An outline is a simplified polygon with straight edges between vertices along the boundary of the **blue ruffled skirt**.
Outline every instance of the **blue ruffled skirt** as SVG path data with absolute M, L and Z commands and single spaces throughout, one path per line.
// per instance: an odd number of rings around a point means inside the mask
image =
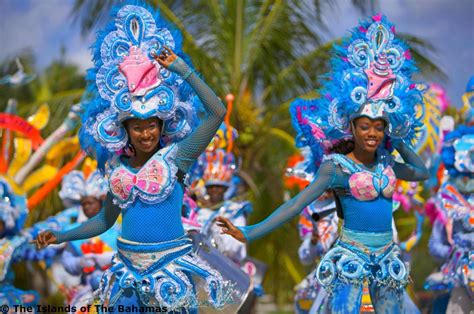
M 374 282 L 381 285 L 391 287 L 396 289 L 402 291 L 408 282 L 409 275 L 408 266 L 401 260 L 401 250 L 396 244 L 392 242 L 392 232 L 376 233 L 355 231 L 345 228 L 343 228 L 341 237 L 337 241 L 335 246 L 324 255 L 316 271 L 316 277 L 320 284 L 330 292 L 334 290 L 338 284 L 349 284 L 358 286 L 362 286 L 366 280 L 369 284 Z
M 138 243 L 118 238 L 118 253 L 114 256 L 111 267 L 106 271 L 102 277 L 99 289 L 96 292 L 96 301 L 103 306 L 111 307 L 118 312 L 138 306 L 142 309 L 150 308 L 150 312 L 156 312 L 158 307 L 169 312 L 196 312 L 198 307 L 222 308 L 226 305 L 233 302 L 233 290 L 232 283 L 224 280 L 218 271 L 212 268 L 203 260 L 192 252 L 193 245 L 191 240 L 187 235 L 177 239 L 165 242 L 155 243 Z

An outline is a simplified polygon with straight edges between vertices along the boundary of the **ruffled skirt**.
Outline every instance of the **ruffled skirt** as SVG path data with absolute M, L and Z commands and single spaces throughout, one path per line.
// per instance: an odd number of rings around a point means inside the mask
M 218 271 L 212 268 L 198 256 L 192 253 L 192 240 L 186 236 L 170 241 L 158 243 L 137 243 L 118 238 L 118 253 L 114 256 L 111 267 L 103 274 L 99 288 L 96 292 L 96 298 L 101 305 L 114 308 L 118 305 L 136 305 L 162 307 L 167 311 L 190 312 L 203 306 L 221 309 L 227 304 L 231 304 L 235 295 L 232 282 L 224 280 Z
M 370 284 L 375 283 L 379 285 L 391 287 L 396 289 L 402 291 L 408 282 L 409 276 L 408 266 L 401 260 L 401 250 L 396 244 L 392 242 L 392 232 L 380 233 L 371 233 L 354 231 L 344 228 L 342 234 L 336 245 L 325 254 L 317 268 L 316 277 L 319 282 L 327 291 L 331 292 L 336 288 L 338 284 L 349 284 L 359 286 L 363 286 L 364 282 Z

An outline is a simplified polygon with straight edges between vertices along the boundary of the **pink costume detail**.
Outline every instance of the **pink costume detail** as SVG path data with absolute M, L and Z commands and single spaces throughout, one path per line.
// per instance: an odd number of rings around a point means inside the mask
M 373 180 L 378 180 L 371 172 L 365 171 L 360 171 L 362 172 L 357 172 L 351 175 L 349 179 L 349 183 L 351 194 L 357 199 L 361 201 L 365 201 L 372 200 L 377 198 L 380 192 L 376 188 Z M 394 194 L 396 181 L 396 177 L 392 167 L 388 166 L 383 171 L 378 185 L 384 197 L 389 198 Z M 386 180 L 386 186 L 381 186 L 385 178 Z
M 380 53 L 378 57 L 377 61 L 371 62 L 370 67 L 364 70 L 368 78 L 368 82 L 367 95 L 369 99 L 374 100 L 381 100 L 388 99 L 393 97 L 393 88 L 396 78 L 391 69 L 387 60 L 387 57 L 385 53 Z
M 112 193 L 119 202 L 119 205 L 126 207 L 127 203 L 134 201 L 134 195 L 139 194 L 141 199 L 148 201 L 159 201 L 167 197 L 175 183 L 175 174 L 177 169 L 174 164 L 169 162 L 169 157 L 168 153 L 174 157 L 176 149 L 174 145 L 172 146 L 163 148 L 154 155 L 137 173 L 133 173 L 130 169 L 122 165 L 114 169 L 110 176 L 109 184 Z
M 129 51 L 129 55 L 125 57 L 119 66 L 120 72 L 126 77 L 129 91 L 133 96 L 142 96 L 152 89 L 160 84 L 159 72 L 157 66 L 147 56 L 143 54 L 142 50 L 136 46 L 132 46 Z

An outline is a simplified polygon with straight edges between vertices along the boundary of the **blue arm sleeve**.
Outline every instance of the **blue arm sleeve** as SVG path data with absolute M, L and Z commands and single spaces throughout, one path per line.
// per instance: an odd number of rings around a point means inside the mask
M 307 206 L 316 199 L 328 189 L 331 188 L 336 179 L 336 165 L 331 161 L 325 161 L 321 166 L 316 174 L 313 182 L 296 196 L 282 205 L 263 221 L 257 224 L 245 227 L 239 227 L 247 240 L 251 241 L 263 236 L 296 216 Z
M 422 159 L 411 149 L 405 143 L 401 142 L 396 148 L 400 155 L 403 159 L 405 163 L 400 163 L 396 162 L 393 168 L 397 178 L 402 180 L 409 181 L 423 181 L 429 179 L 429 172 L 424 163 Z
M 180 58 L 179 58 L 170 65 L 169 69 L 174 72 L 185 78 L 197 95 L 204 106 L 206 114 L 202 116 L 198 127 L 193 132 L 193 133 L 178 143 L 178 151 L 176 161 L 178 168 L 185 172 L 187 172 L 196 159 L 205 149 L 215 134 L 223 120 L 226 113 L 226 108 L 215 94 L 197 74 L 193 72 L 187 64 Z
M 52 231 L 56 237 L 58 243 L 74 240 L 85 239 L 93 237 L 101 234 L 111 228 L 114 224 L 118 217 L 120 213 L 120 208 L 113 203 L 113 196 L 108 192 L 105 203 L 103 207 L 97 215 L 90 219 L 86 221 L 76 228 L 65 231 L 60 232 L 56 231 Z
M 451 251 L 451 247 L 447 241 L 446 232 L 443 224 L 439 221 L 435 221 L 429 241 L 428 245 L 430 254 L 437 259 L 444 260 L 448 258 Z

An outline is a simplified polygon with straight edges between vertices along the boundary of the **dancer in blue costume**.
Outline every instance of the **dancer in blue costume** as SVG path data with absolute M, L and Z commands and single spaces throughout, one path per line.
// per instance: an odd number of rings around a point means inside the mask
M 0 179 L 0 303 L 13 307 L 13 305 L 18 304 L 35 307 L 39 300 L 39 294 L 35 291 L 26 291 L 18 289 L 12 285 L 15 276 L 11 267 L 13 263 L 24 260 L 38 259 L 32 250 L 28 249 L 28 241 L 32 238 L 26 233 L 22 232 L 26 217 L 28 212 L 26 206 L 26 198 L 22 195 L 15 194 L 9 182 L 2 176 Z M 51 254 L 49 252 L 43 256 Z
M 12 310 L 14 305 L 36 306 L 39 300 L 39 296 L 37 292 L 32 290 L 27 291 L 19 289 L 13 286 L 15 275 L 11 265 L 19 262 L 28 261 L 44 261 L 46 265 L 50 265 L 54 256 L 61 252 L 60 248 L 52 247 L 39 251 L 34 246 L 29 243 L 41 230 L 50 229 L 58 229 L 63 227 L 69 223 L 69 217 L 59 216 L 51 217 L 44 221 L 39 222 L 28 228 L 24 228 L 24 226 L 28 212 L 25 194 L 19 193 L 17 186 L 9 177 L 0 176 L 0 304 L 8 305 Z
M 215 152 L 218 157 L 216 160 L 208 161 L 203 174 L 207 195 L 209 196 L 208 208 L 201 208 L 198 219 L 202 222 L 203 227 L 201 231 L 204 234 L 210 239 L 216 243 L 218 249 L 238 265 L 241 265 L 244 260 L 247 256 L 247 250 L 246 245 L 229 236 L 220 233 L 220 229 L 214 223 L 214 218 L 220 215 L 229 218 L 233 223 L 241 225 L 246 225 L 248 216 L 252 211 L 252 204 L 247 201 L 242 202 L 231 200 L 225 200 L 225 193 L 232 183 L 231 181 L 236 169 L 235 158 L 232 153 L 226 153 L 224 150 L 220 149 Z
M 104 232 L 113 225 L 122 209 L 122 236 L 117 239 L 118 254 L 113 258 L 112 267 L 104 273 L 98 293 L 99 304 L 113 306 L 114 312 L 119 312 L 119 305 L 138 306 L 146 310 L 147 306 L 163 306 L 168 311 L 195 312 L 201 304 L 219 308 L 232 301 L 233 285 L 192 252 L 192 243 L 185 233 L 181 220 L 181 211 L 184 188 L 183 180 L 191 165 L 205 149 L 223 120 L 226 110 L 214 93 L 182 58 L 188 59 L 181 50 L 181 35 L 152 8 L 139 4 L 126 4 L 114 9 L 113 19 L 99 36 L 94 48 L 95 67 L 88 72 L 89 90 L 94 97 L 86 107 L 80 136 L 82 148 L 96 157 L 101 169 L 107 164 L 110 192 L 100 213 L 77 228 L 66 232 L 45 232 L 38 236 L 37 242 L 40 247 L 50 244 L 93 237 Z M 200 287 L 208 293 L 206 300 L 198 299 L 204 295 L 197 291 Z M 198 111 L 201 104 L 205 107 L 197 122 Z
M 429 245 L 431 255 L 444 262 L 439 272 L 429 276 L 425 284 L 425 288 L 433 290 L 449 290 L 450 294 L 448 305 L 438 302 L 442 299 L 436 300 L 434 304 L 434 312 L 446 311 L 448 313 L 468 312 L 474 305 L 474 175 L 474 159 L 472 155 L 474 148 L 474 126 L 469 127 L 462 125 L 446 135 L 441 155 L 448 174 L 446 182 L 442 184 L 437 195 L 437 205 L 442 213 L 434 223 Z
M 395 28 L 383 16 L 375 16 L 369 21 L 362 22 L 341 45 L 335 47 L 335 55 L 332 59 L 332 70 L 319 93 L 321 99 L 309 100 L 297 100 L 292 104 L 300 146 L 310 146 L 315 163 L 310 164 L 309 172 L 315 171 L 316 175 L 312 183 L 294 198 L 283 205 L 261 223 L 252 226 L 237 228 L 226 218 L 217 218 L 225 232 L 244 242 L 261 237 L 296 216 L 307 206 L 328 189 L 333 189 L 341 209 L 340 213 L 344 220 L 342 232 L 336 244 L 323 258 L 316 272 L 317 279 L 331 294 L 329 305 L 325 310 L 335 313 L 359 313 L 363 283 L 367 281 L 375 311 L 379 313 L 403 313 L 403 291 L 410 273 L 400 257 L 401 251 L 393 242 L 392 219 L 392 195 L 394 191 L 396 178 L 409 181 L 426 180 L 429 175 L 424 163 L 408 145 L 416 138 L 416 131 L 421 125 L 415 114 L 415 104 L 421 103 L 421 96 L 411 83 L 410 78 L 415 67 L 408 48 L 394 36 Z M 395 161 L 388 149 L 391 142 L 404 162 Z M 334 141 L 346 138 L 345 145 L 334 147 Z
M 462 97 L 464 105 L 462 114 L 465 124 L 458 127 L 445 135 L 443 146 L 441 150 L 440 158 L 446 170 L 444 174 L 443 182 L 434 199 L 430 214 L 433 225 L 429 243 L 429 249 L 432 256 L 443 263 L 439 272 L 432 273 L 425 281 L 425 289 L 443 292 L 432 303 L 433 313 L 451 313 L 466 312 L 474 306 L 474 264 L 473 260 L 474 248 L 474 160 L 472 154 L 474 150 L 474 76 L 472 76 L 467 84 L 466 91 Z

